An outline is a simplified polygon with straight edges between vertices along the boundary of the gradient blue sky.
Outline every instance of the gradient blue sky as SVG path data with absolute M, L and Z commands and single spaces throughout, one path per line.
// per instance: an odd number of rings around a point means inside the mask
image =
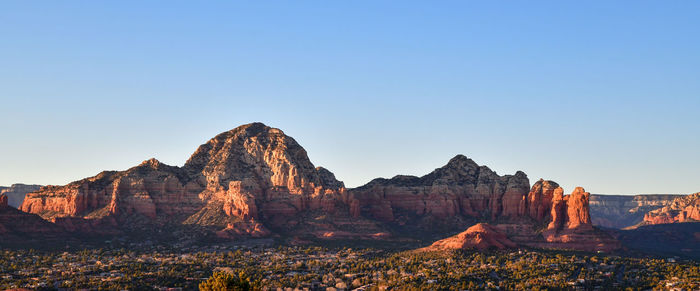
M 152 157 L 173 165 L 182 165 L 196 147 L 220 132 L 257 120 L 282 129 L 306 148 L 313 163 L 329 168 L 349 186 L 358 186 L 375 177 L 389 177 L 399 174 L 421 175 L 445 164 L 454 154 L 464 154 L 504 175 L 523 169 L 533 182 L 542 177 L 560 182 L 567 192 L 579 184 L 594 193 L 687 193 L 700 191 L 700 1 L 295 1 L 230 3 L 226 1 L 1 1 L 0 10 L 0 186 L 15 183 L 63 184 L 108 170 L 123 170 Z

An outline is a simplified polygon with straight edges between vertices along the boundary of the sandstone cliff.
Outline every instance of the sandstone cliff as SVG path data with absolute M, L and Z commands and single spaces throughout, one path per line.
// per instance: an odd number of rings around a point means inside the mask
M 344 205 L 344 196 L 346 191 L 342 182 L 338 181 L 328 170 L 314 167 L 303 148 L 292 138 L 284 134 L 281 130 L 268 127 L 260 123 L 253 123 L 218 135 L 197 149 L 187 162 L 183 168 L 189 175 L 205 182 L 205 188 L 200 195 L 205 201 L 222 203 L 225 214 L 245 220 L 262 220 L 274 227 L 289 227 L 299 222 L 295 219 L 300 213 L 318 210 L 333 213 Z
M 141 215 L 155 220 L 160 219 L 170 219 L 193 213 L 203 204 L 198 195 L 203 188 L 199 181 L 186 176 L 182 169 L 162 164 L 154 159 L 150 159 L 137 166 L 121 172 L 112 171 L 102 172 L 96 176 L 71 183 L 65 186 L 46 186 L 37 191 L 28 194 L 20 208 L 22 211 L 38 214 L 47 219 L 66 217 L 99 218 L 111 215 L 120 216 Z
M 662 208 L 651 211 L 645 214 L 643 224 L 664 224 L 682 222 L 693 222 L 700 221 L 700 192 L 685 196 L 679 197 L 673 200 L 671 204 Z
M 669 205 L 676 198 L 684 195 L 656 194 L 628 195 L 600 195 L 592 194 L 590 198 L 590 212 L 593 224 L 597 226 L 620 229 L 636 225 L 643 221 L 645 213 Z
M 63 186 L 46 186 L 35 192 L 29 193 L 21 206 L 22 211 L 38 214 L 69 229 L 79 231 L 83 225 L 91 230 L 99 220 L 104 227 L 119 226 L 125 219 L 135 216 L 145 217 L 155 224 L 174 223 L 194 224 L 224 228 L 223 233 L 248 234 L 253 235 L 268 234 L 267 227 L 283 231 L 293 229 L 310 214 L 317 212 L 349 217 L 346 189 L 328 170 L 314 167 L 303 148 L 293 139 L 278 129 L 268 127 L 260 123 L 252 123 L 220 134 L 198 148 L 183 167 L 168 166 L 152 159 L 125 171 L 109 171 Z M 313 229 L 333 230 L 337 225 L 321 225 Z M 365 228 L 380 231 L 377 227 L 365 221 Z
M 14 184 L 8 187 L 4 187 L 0 186 L 0 194 L 4 194 L 7 195 L 9 205 L 18 208 L 22 203 L 26 194 L 30 192 L 36 191 L 42 186 L 38 185 Z
M 563 195 L 563 188 L 557 187 L 553 192 L 551 215 L 551 220 L 542 234 L 547 243 L 533 242 L 526 242 L 527 245 L 551 248 L 557 248 L 572 249 L 592 251 L 608 251 L 620 248 L 620 243 L 610 234 L 593 227 L 590 214 L 589 205 L 590 193 L 586 192 L 582 187 L 577 187 L 570 195 Z
M 416 216 L 432 216 L 438 218 L 445 218 L 461 215 L 477 218 L 494 219 L 501 217 L 507 217 L 514 218 L 522 216 L 533 206 L 525 199 L 529 190 L 529 182 L 527 176 L 522 172 L 518 172 L 514 175 L 500 176 L 485 166 L 480 166 L 470 159 L 462 155 L 458 155 L 450 160 L 446 165 L 422 177 L 406 176 L 397 176 L 391 179 L 376 179 L 361 187 L 350 190 L 350 200 L 357 205 L 353 208 L 353 216 L 363 214 L 387 222 L 396 221 L 400 215 Z

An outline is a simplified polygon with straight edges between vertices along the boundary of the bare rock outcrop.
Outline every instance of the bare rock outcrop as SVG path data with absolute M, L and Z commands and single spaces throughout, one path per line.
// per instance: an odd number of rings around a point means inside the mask
M 648 212 L 670 205 L 674 199 L 685 195 L 661 194 L 620 195 L 612 195 L 592 194 L 590 198 L 590 212 L 593 225 L 603 227 L 621 229 L 639 224 L 644 220 L 644 215 Z
M 8 199 L 7 195 L 3 194 L 0 194 L 0 208 L 8 207 Z
M 663 224 L 685 222 L 691 222 L 700 221 L 700 192 L 697 193 L 676 198 L 669 205 L 659 209 L 651 211 L 645 214 L 643 224 Z
M 305 151 L 296 141 L 279 130 L 260 123 L 251 123 L 220 134 L 200 146 L 182 167 L 167 166 L 153 158 L 125 171 L 109 171 L 62 186 L 46 186 L 26 195 L 20 210 L 38 215 L 69 231 L 111 233 L 137 222 L 157 224 L 190 224 L 214 228 L 220 238 L 264 237 L 274 234 L 288 234 L 304 238 L 315 237 L 321 239 L 383 239 L 406 236 L 413 230 L 426 230 L 434 234 L 447 233 L 478 222 L 490 222 L 493 227 L 484 224 L 471 233 L 484 242 L 510 246 L 501 236 L 523 245 L 562 246 L 582 249 L 587 242 L 605 241 L 592 226 L 588 208 L 590 195 L 580 187 L 566 197 L 555 182 L 540 180 L 531 188 L 527 176 L 522 172 L 502 176 L 462 155 L 455 156 L 444 166 L 422 177 L 398 176 L 391 179 L 376 179 L 361 187 L 348 190 L 330 171 L 312 164 Z M 446 226 L 451 229 L 438 229 L 434 227 Z
M 38 185 L 15 184 L 8 187 L 4 187 L 0 186 L 0 194 L 5 194 L 8 198 L 8 204 L 13 207 L 18 208 L 22 203 L 26 194 L 37 190 L 42 186 Z
M 541 179 L 533 185 L 527 197 L 528 213 L 530 217 L 538 221 L 542 221 L 550 215 L 551 215 L 552 201 L 554 197 L 554 192 L 559 186 L 558 184 L 552 181 Z
M 350 190 L 350 200 L 356 202 L 355 213 L 359 207 L 360 212 L 385 222 L 390 222 L 396 219 L 396 213 L 407 213 L 420 216 L 432 216 L 438 218 L 445 218 L 460 215 L 473 217 L 494 219 L 498 217 L 517 217 L 525 213 L 527 208 L 526 199 L 529 189 L 529 182 L 527 176 L 520 171 L 513 175 L 500 176 L 485 166 L 480 166 L 470 159 L 462 155 L 458 155 L 450 160 L 445 166 L 437 169 L 431 173 L 422 177 L 408 176 L 397 176 L 391 179 L 376 179 L 361 187 Z
M 589 201 L 590 193 L 586 192 L 582 187 L 578 187 L 569 195 L 563 195 L 563 189 L 559 187 L 554 190 L 554 194 L 552 202 L 551 215 L 552 219 L 548 226 L 547 230 L 553 233 L 557 233 L 563 230 L 574 230 L 572 229 L 588 230 L 592 230 L 592 225 L 589 212 Z
M 465 231 L 454 236 L 437 241 L 431 245 L 420 250 L 427 251 L 434 251 L 456 249 L 474 249 L 483 250 L 492 248 L 497 249 L 513 248 L 517 247 L 516 243 L 507 238 L 505 234 L 501 233 L 498 229 L 486 223 L 479 223 L 470 227 Z
M 620 248 L 620 243 L 609 234 L 593 227 L 591 220 L 589 206 L 590 193 L 586 192 L 582 187 L 577 187 L 570 195 L 563 195 L 563 190 L 560 186 L 553 190 L 552 204 L 550 216 L 551 220 L 546 229 L 542 232 L 545 242 L 539 242 L 533 241 L 525 244 L 532 246 L 552 248 L 573 249 L 591 251 L 608 251 Z
M 279 129 L 268 127 L 261 123 L 252 123 L 220 134 L 198 148 L 186 163 L 183 168 L 189 175 L 205 182 L 206 186 L 200 196 L 209 201 L 223 202 L 225 214 L 247 221 L 264 221 L 272 227 L 281 228 L 298 223 L 297 219 L 301 213 L 319 210 L 330 213 L 338 212 L 345 202 L 346 192 L 343 183 L 335 179 L 334 174 L 323 168 L 316 168 L 309 159 L 305 150 L 292 138 L 286 135 Z
M 150 159 L 137 166 L 121 172 L 110 171 L 101 173 L 96 176 L 71 183 L 65 186 L 46 186 L 37 191 L 27 195 L 20 209 L 26 212 L 38 214 L 47 219 L 62 217 L 99 218 L 110 215 L 120 217 L 132 215 L 141 215 L 155 220 L 160 219 L 167 220 L 194 212 L 201 206 L 202 202 L 198 195 L 204 187 L 197 181 L 186 177 L 181 169 L 163 164 L 154 159 Z
M 318 211 L 349 216 L 347 194 L 343 184 L 327 169 L 314 167 L 303 148 L 293 139 L 278 129 L 259 123 L 251 123 L 220 134 L 199 147 L 182 168 L 169 166 L 152 159 L 125 171 L 110 171 L 63 186 L 47 186 L 28 194 L 21 207 L 22 211 L 38 214 L 46 219 L 65 224 L 68 229 L 79 230 L 83 224 L 89 230 L 98 221 L 120 224 L 126 218 L 136 215 L 144 217 L 155 223 L 182 223 L 224 227 L 223 233 L 234 233 L 239 236 L 244 233 L 254 236 L 270 234 L 266 226 L 284 230 L 294 227 L 306 213 Z

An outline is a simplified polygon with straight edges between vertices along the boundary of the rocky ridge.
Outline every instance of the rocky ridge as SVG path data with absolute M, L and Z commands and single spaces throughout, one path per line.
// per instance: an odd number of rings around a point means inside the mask
M 389 222 L 402 219 L 400 212 L 410 216 L 431 216 L 437 218 L 445 218 L 462 215 L 487 219 L 494 219 L 500 217 L 517 217 L 525 215 L 531 205 L 522 198 L 529 192 L 529 182 L 526 175 L 522 172 L 518 172 L 514 175 L 500 176 L 485 166 L 480 166 L 470 159 L 462 155 L 458 155 L 450 160 L 446 165 L 422 177 L 406 176 L 397 176 L 391 179 L 376 179 L 363 186 L 350 190 L 350 200 L 357 205 L 352 214 L 356 216 L 363 214 L 370 216 L 382 221 Z
M 643 223 L 644 225 L 653 224 L 663 224 L 685 222 L 696 222 L 700 221 L 700 192 L 690 195 L 679 197 L 673 200 L 671 204 L 661 208 L 649 212 L 645 214 Z
M 519 244 L 541 247 L 592 249 L 613 249 L 616 243 L 592 226 L 588 208 L 589 194 L 579 187 L 569 196 L 554 182 L 541 180 L 530 187 L 528 178 L 523 172 L 502 176 L 462 155 L 455 156 L 444 166 L 422 177 L 398 176 L 391 179 L 376 179 L 361 187 L 349 190 L 327 170 L 313 165 L 304 150 L 296 141 L 279 130 L 260 123 L 251 123 L 220 134 L 199 147 L 182 167 L 167 166 L 153 158 L 125 171 L 109 171 L 63 186 L 46 186 L 27 195 L 21 207 L 22 211 L 37 214 L 71 231 L 90 231 L 129 227 L 135 220 L 157 225 L 170 224 L 189 224 L 215 228 L 220 238 L 261 237 L 273 235 L 290 235 L 323 239 L 387 239 L 425 232 L 439 235 L 482 222 L 492 223 L 494 228 Z M 593 241 L 595 246 L 589 247 L 585 243 Z
M 644 215 L 648 212 L 671 204 L 674 199 L 684 195 L 660 194 L 622 195 L 608 195 L 592 194 L 589 202 L 592 221 L 593 225 L 609 228 L 621 229 L 639 224 L 643 221 Z

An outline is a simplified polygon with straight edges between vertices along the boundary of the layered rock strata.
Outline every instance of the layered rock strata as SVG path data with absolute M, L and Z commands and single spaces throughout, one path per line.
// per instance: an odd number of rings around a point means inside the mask
M 685 195 L 659 194 L 621 195 L 608 195 L 592 194 L 590 197 L 590 212 L 593 225 L 603 227 L 621 229 L 639 224 L 644 220 L 644 216 L 647 212 L 658 209 L 671 204 L 674 199 Z
M 22 203 L 26 194 L 30 192 L 36 191 L 42 186 L 38 185 L 14 184 L 8 187 L 4 187 L 0 186 L 0 194 L 5 194 L 8 198 L 8 204 L 13 207 L 18 208 Z
M 135 215 L 144 217 L 156 223 L 185 223 L 225 227 L 224 232 L 228 233 L 237 226 L 241 226 L 242 230 L 232 231 L 237 234 L 249 232 L 253 235 L 268 234 L 266 226 L 276 228 L 289 228 L 299 223 L 300 214 L 318 211 L 327 213 L 348 212 L 345 208 L 347 196 L 345 187 L 326 169 L 314 167 L 303 148 L 293 139 L 278 129 L 268 127 L 260 123 L 252 123 L 220 134 L 199 147 L 182 168 L 169 166 L 152 159 L 125 171 L 109 171 L 63 186 L 46 186 L 35 192 L 29 193 L 21 206 L 22 211 L 38 214 L 46 219 L 65 224 L 68 229 L 79 229 L 81 225 L 93 225 L 95 220 L 107 221 L 111 224 Z
M 422 177 L 398 176 L 391 179 L 376 179 L 364 186 L 348 190 L 330 171 L 312 164 L 305 151 L 296 141 L 279 130 L 260 123 L 252 123 L 220 134 L 199 147 L 182 167 L 167 166 L 153 158 L 125 171 L 110 171 L 63 186 L 47 186 L 26 195 L 21 211 L 37 214 L 72 231 L 90 231 L 112 228 L 127 228 L 137 220 L 160 225 L 168 223 L 218 227 L 218 236 L 224 238 L 261 237 L 273 234 L 290 234 L 298 237 L 380 239 L 407 236 L 412 229 L 395 227 L 410 224 L 436 232 L 435 226 L 451 225 L 450 231 L 480 222 L 492 222 L 493 226 L 517 243 L 553 243 L 584 242 L 585 238 L 598 239 L 591 224 L 588 209 L 589 194 L 579 188 L 566 197 L 555 182 L 540 180 L 531 189 L 527 176 L 522 172 L 502 176 L 462 155 L 455 156 L 444 166 Z
M 541 206 L 532 204 L 526 199 L 529 189 L 528 177 L 520 171 L 513 175 L 500 176 L 485 166 L 480 166 L 470 159 L 461 154 L 449 160 L 448 164 L 422 177 L 408 176 L 397 176 L 391 179 L 376 179 L 361 187 L 350 190 L 350 200 L 353 205 L 353 215 L 366 215 L 385 222 L 396 221 L 398 213 L 421 216 L 427 215 L 438 218 L 446 218 L 460 215 L 482 219 L 495 219 L 501 217 L 517 218 L 526 215 L 530 208 L 537 208 Z
M 645 214 L 643 224 L 663 224 L 683 222 L 693 222 L 700 221 L 700 192 L 685 196 L 679 197 L 673 200 L 671 204 L 659 209 L 651 211 Z

